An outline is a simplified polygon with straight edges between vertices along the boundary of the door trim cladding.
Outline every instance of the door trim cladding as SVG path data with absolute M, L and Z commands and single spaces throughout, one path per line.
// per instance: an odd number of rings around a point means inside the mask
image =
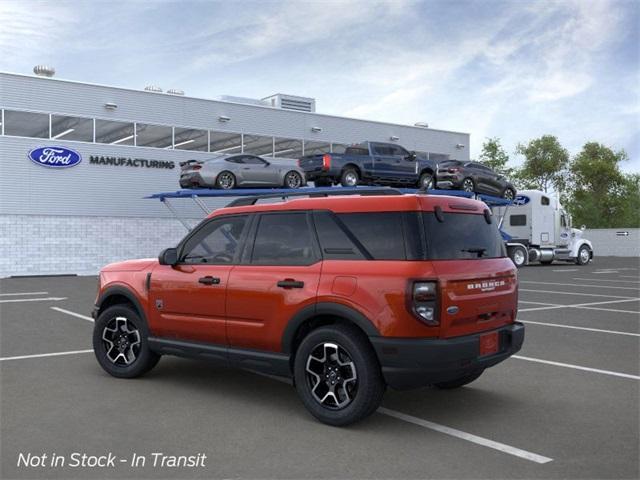
M 95 304 L 95 308 L 94 310 L 95 314 L 94 318 L 97 318 L 100 309 L 105 300 L 115 295 L 121 295 L 125 297 L 133 303 L 138 313 L 147 326 L 149 325 L 146 316 L 146 312 L 142 305 L 134 293 L 127 287 L 117 285 L 106 288 L 100 295 Z
M 320 315 L 324 315 L 340 317 L 352 322 L 363 330 L 368 337 L 380 336 L 380 332 L 368 318 L 358 311 L 350 307 L 341 304 L 328 302 L 320 302 L 305 307 L 300 310 L 289 320 L 282 337 L 282 352 L 288 355 L 292 353 L 293 345 L 297 331 L 307 320 Z

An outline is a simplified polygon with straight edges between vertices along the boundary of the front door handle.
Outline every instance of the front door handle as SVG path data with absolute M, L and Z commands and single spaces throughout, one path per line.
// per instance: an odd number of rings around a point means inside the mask
M 293 279 L 286 279 L 277 282 L 278 287 L 287 289 L 290 288 L 303 288 L 305 283 L 301 281 L 297 281 Z
M 206 276 L 199 279 L 198 282 L 202 284 L 209 285 L 215 285 L 220 284 L 220 278 L 210 276 Z

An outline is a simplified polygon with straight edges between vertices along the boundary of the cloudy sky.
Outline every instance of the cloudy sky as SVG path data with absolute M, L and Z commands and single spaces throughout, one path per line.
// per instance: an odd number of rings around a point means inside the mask
M 59 78 L 136 88 L 150 84 L 186 90 L 187 95 L 212 98 L 222 94 L 260 98 L 278 92 L 315 97 L 318 112 L 406 124 L 425 121 L 434 128 L 471 132 L 473 157 L 478 154 L 484 138 L 497 135 L 512 155 L 517 143 L 548 133 L 555 135 L 574 154 L 585 141 L 594 140 L 628 152 L 630 159 L 623 169 L 640 173 L 640 2 L 633 0 L 611 1 L 426 1 L 384 0 L 303 2 L 299 1 L 128 1 L 0 0 L 0 70 L 28 74 L 36 63 L 55 65 Z

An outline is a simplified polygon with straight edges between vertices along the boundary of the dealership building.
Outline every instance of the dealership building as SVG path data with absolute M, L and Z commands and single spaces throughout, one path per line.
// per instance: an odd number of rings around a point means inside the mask
M 53 70 L 46 67 L 36 67 L 34 76 L 0 72 L 0 252 L 0 277 L 27 275 L 72 274 L 94 274 L 105 264 L 123 259 L 156 256 L 162 248 L 175 245 L 186 232 L 184 227 L 160 201 L 143 198 L 155 193 L 179 190 L 179 163 L 191 159 L 204 160 L 220 153 L 247 153 L 294 160 L 304 155 L 328 152 L 343 152 L 346 145 L 367 140 L 396 143 L 439 160 L 450 158 L 469 160 L 469 134 L 432 129 L 423 124 L 411 126 L 361 120 L 315 113 L 315 99 L 281 94 L 261 99 L 230 97 L 207 99 L 189 97 L 179 90 L 163 91 L 156 87 L 135 90 L 52 78 Z M 193 224 L 203 217 L 203 211 L 188 199 L 173 203 L 179 215 Z M 35 151 L 40 158 L 56 155 L 57 150 L 66 158 L 67 168 L 50 168 L 33 159 Z M 206 199 L 207 208 L 216 208 L 229 200 Z

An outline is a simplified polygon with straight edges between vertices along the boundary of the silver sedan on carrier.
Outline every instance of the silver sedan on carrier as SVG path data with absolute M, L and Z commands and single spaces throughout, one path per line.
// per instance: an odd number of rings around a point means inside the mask
M 292 159 L 271 159 L 267 160 L 259 156 L 247 154 L 236 154 L 232 155 L 220 155 L 207 160 L 191 160 L 180 163 L 181 170 L 180 183 L 180 188 L 208 188 L 231 189 L 238 187 L 274 187 L 297 188 L 306 185 L 305 173 L 298 166 L 296 161 Z

